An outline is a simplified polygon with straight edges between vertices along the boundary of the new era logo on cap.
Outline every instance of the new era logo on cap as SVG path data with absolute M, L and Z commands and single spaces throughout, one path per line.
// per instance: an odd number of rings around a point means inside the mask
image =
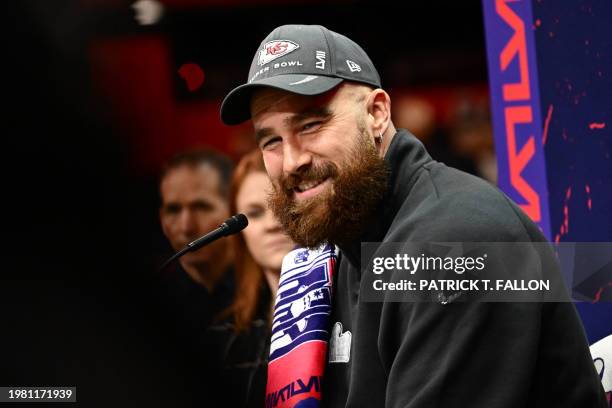
M 266 43 L 259 52 L 259 56 L 258 65 L 264 65 L 275 59 L 287 54 L 299 48 L 298 44 L 292 41 L 286 40 L 274 40 Z
M 350 60 L 346 60 L 346 62 L 351 72 L 361 72 L 361 67 L 356 63 Z

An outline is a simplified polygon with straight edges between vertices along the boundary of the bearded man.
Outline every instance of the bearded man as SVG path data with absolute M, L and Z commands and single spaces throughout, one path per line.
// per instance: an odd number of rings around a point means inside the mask
M 288 25 L 276 28 L 264 39 L 253 60 L 247 83 L 233 90 L 222 103 L 221 120 L 230 125 L 251 119 L 274 188 L 269 203 L 294 241 L 310 249 L 329 242 L 339 248 L 337 255 L 331 251 L 330 262 L 312 267 L 326 252 L 319 250 L 312 255 L 294 251 L 285 258 L 273 326 L 266 406 L 397 407 L 468 406 L 494 408 L 523 406 L 544 407 L 603 407 L 607 404 L 591 359 L 581 324 L 571 303 L 389 302 L 369 302 L 364 299 L 365 281 L 360 258 L 361 242 L 545 242 L 536 225 L 499 190 L 482 180 L 434 161 L 415 137 L 405 130 L 396 130 L 392 122 L 390 96 L 382 89 L 379 76 L 367 54 L 353 40 L 320 26 Z M 333 286 L 328 323 L 321 323 L 328 312 L 325 303 L 329 287 Z M 316 283 L 333 275 L 333 285 Z M 330 342 L 328 350 L 314 347 L 320 343 Z M 321 368 L 308 360 L 322 360 Z M 312 376 L 301 367 L 312 367 Z M 306 280 L 307 273 L 317 277 Z

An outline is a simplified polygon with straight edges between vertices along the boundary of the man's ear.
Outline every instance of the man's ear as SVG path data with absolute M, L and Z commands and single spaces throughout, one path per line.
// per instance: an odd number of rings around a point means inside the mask
M 370 92 L 368 97 L 366 106 L 367 106 L 368 113 L 371 117 L 371 130 L 374 135 L 384 134 L 388 128 L 391 121 L 391 101 L 389 95 L 382 89 L 378 88 Z

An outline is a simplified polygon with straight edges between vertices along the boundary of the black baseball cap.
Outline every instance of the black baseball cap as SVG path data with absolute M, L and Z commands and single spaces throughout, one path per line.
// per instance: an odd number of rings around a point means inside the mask
M 350 39 L 319 25 L 285 25 L 276 28 L 263 40 L 255 55 L 249 71 L 248 82 L 232 90 L 225 98 L 221 107 L 221 120 L 228 125 L 235 125 L 250 119 L 250 101 L 254 90 L 263 87 L 269 87 L 283 90 L 302 95 L 316 95 L 329 91 L 343 81 L 348 80 L 366 84 L 377 88 L 381 87 L 380 78 L 372 62 L 363 49 Z

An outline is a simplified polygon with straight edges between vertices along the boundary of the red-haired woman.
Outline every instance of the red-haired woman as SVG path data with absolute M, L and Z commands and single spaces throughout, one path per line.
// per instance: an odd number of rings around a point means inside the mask
M 227 345 L 224 365 L 233 382 L 246 384 L 245 397 L 245 406 L 263 406 L 265 398 L 265 387 L 273 300 L 276 296 L 282 260 L 285 255 L 292 250 L 295 245 L 285 233 L 267 205 L 267 195 L 272 186 L 267 175 L 260 150 L 256 150 L 244 156 L 239 163 L 235 170 L 230 190 L 230 213 L 244 213 L 250 222 L 243 232 L 234 236 L 236 280 L 236 296 L 229 310 L 235 329 L 234 334 Z

